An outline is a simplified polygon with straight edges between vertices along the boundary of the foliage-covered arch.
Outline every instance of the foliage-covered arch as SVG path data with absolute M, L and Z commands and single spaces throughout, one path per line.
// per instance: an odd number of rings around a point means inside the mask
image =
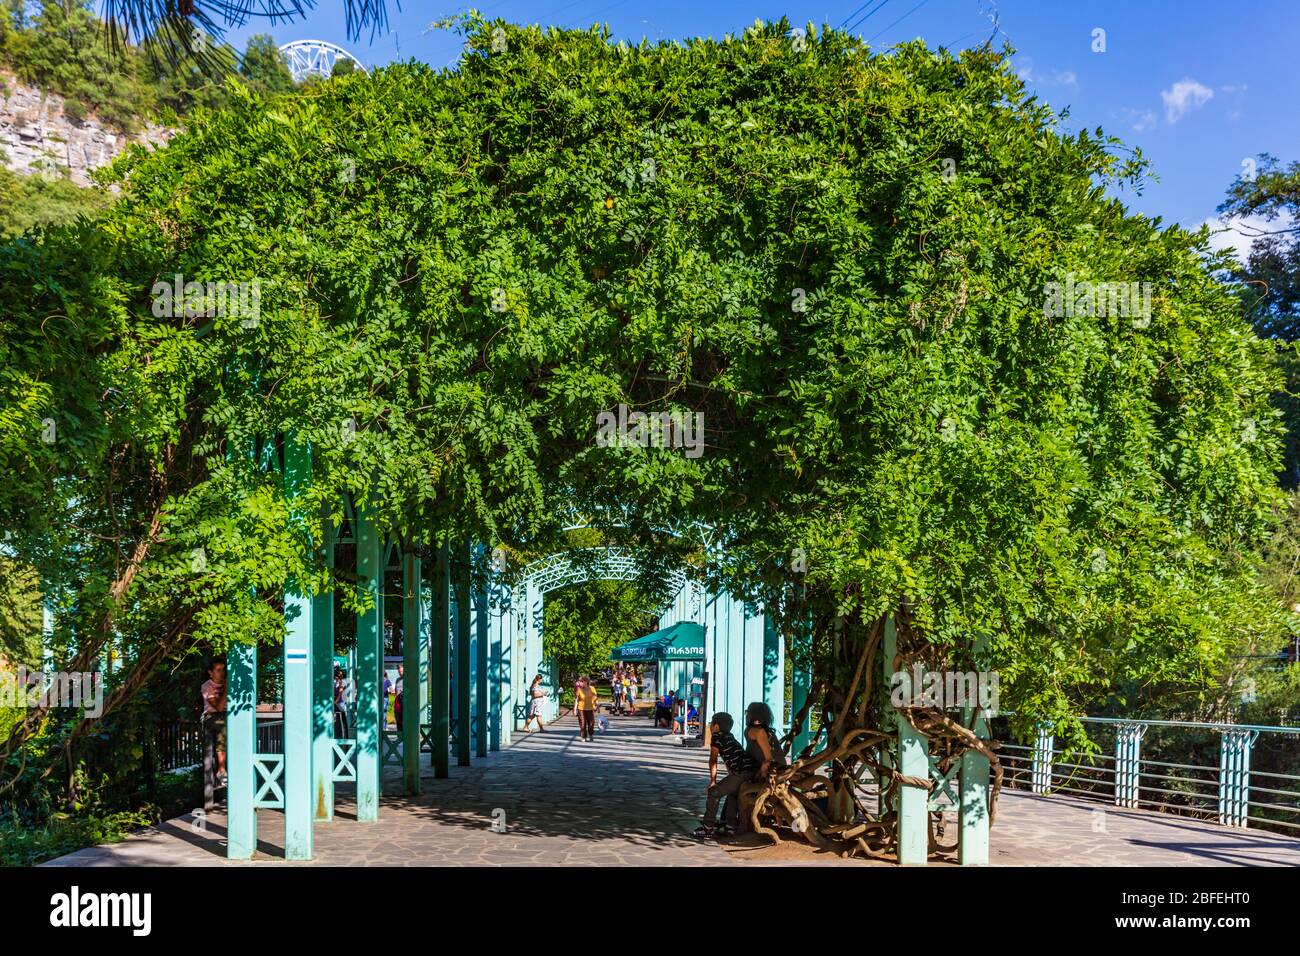
M 6 410 L 29 427 L 47 405 L 98 409 L 69 428 L 81 443 L 73 452 L 2 445 L 28 501 L 76 477 L 106 488 L 109 462 L 126 457 L 140 506 L 130 515 L 99 515 L 145 548 L 114 612 L 120 627 L 139 608 L 165 613 L 187 639 L 233 640 L 276 630 L 265 600 L 291 577 L 324 587 L 306 521 L 292 520 L 280 484 L 247 453 L 257 437 L 284 433 L 311 446 L 314 472 L 293 513 L 336 507 L 346 486 L 392 530 L 524 547 L 561 532 L 557 515 L 619 502 L 638 516 L 632 535 L 683 519 L 709 522 L 723 547 L 707 573 L 729 589 L 767 603 L 790 634 L 812 623 L 806 650 L 823 727 L 845 712 L 867 713 L 855 675 L 873 657 L 883 615 L 897 615 L 906 656 L 1000 669 L 1003 704 L 1025 719 L 1067 716 L 1125 683 L 1205 677 L 1237 631 L 1275 626 L 1276 613 L 1254 585 L 1249 555 L 1264 526 L 1278 449 L 1271 362 L 1204 260 L 1205 237 L 1128 213 L 1110 192 L 1141 180 L 1143 163 L 1097 132 L 1070 133 L 991 49 L 950 54 L 914 42 L 881 56 L 835 31 L 793 45 L 781 23 L 722 40 L 626 47 L 599 31 L 556 31 L 472 22 L 461 68 L 441 74 L 414 63 L 336 79 L 298 96 L 266 102 L 238 91 L 230 111 L 196 117 L 165 151 L 120 160 L 123 195 L 84 248 L 46 243 L 78 280 L 41 280 L 35 295 L 6 290 L 12 332 L 36 356 L 6 381 Z M 618 406 L 704 417 L 705 454 L 596 443 L 595 415 Z M 258 315 L 156 316 L 150 290 L 178 274 L 187 282 L 260 281 Z M 1150 283 L 1150 315 L 1102 314 L 1081 296 L 1054 310 L 1048 288 L 1077 282 Z M 99 405 L 42 358 L 38 318 L 56 309 L 80 322 L 68 347 L 84 364 Z M 28 541 L 51 536 L 48 521 L 28 526 Z M 189 554 L 204 551 L 207 573 L 193 575 Z

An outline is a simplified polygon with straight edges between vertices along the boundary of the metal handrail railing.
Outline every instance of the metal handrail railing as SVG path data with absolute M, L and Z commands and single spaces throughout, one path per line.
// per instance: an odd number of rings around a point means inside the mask
M 1087 755 L 1088 763 L 1070 762 L 1077 750 L 1057 747 L 1051 724 L 1039 722 L 1033 743 L 1003 743 L 1001 757 L 1008 762 L 1008 786 L 1027 781 L 1035 793 L 1070 792 L 1094 799 L 1109 798 L 1116 806 L 1191 813 L 1203 817 L 1209 815 L 1222 825 L 1244 828 L 1251 824 L 1300 831 L 1300 789 L 1277 789 L 1287 782 L 1300 782 L 1300 774 L 1251 769 L 1251 758 L 1261 737 L 1300 738 L 1300 727 L 1098 717 L 1079 717 L 1082 723 L 1115 727 L 1113 754 L 1095 753 Z M 1155 759 L 1143 752 L 1143 741 L 1151 727 L 1202 731 L 1218 736 L 1219 766 Z M 1165 772 L 1179 770 L 1215 775 L 1204 777 Z

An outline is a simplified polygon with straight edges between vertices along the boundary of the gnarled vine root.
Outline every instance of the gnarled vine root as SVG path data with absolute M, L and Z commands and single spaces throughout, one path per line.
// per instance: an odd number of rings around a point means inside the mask
M 853 794 L 854 820 L 836 823 L 822 810 L 822 802 L 832 794 L 832 779 L 818 771 L 831 764 L 840 778 L 855 782 L 867 768 L 876 771 L 881 782 L 883 806 L 892 806 L 895 788 L 907 786 L 933 791 L 934 783 L 928 778 L 905 775 L 879 761 L 877 748 L 895 738 L 893 733 L 870 727 L 860 727 L 846 731 L 837 744 L 800 758 L 784 768 L 773 768 L 764 779 L 745 784 L 740 790 L 741 814 L 752 830 L 777 844 L 783 840 L 782 831 L 790 831 L 814 846 L 848 857 L 893 858 L 897 848 L 897 817 L 892 809 L 879 817 L 862 806 Z M 945 773 L 967 752 L 977 752 L 989 761 L 992 778 L 989 799 L 990 824 L 995 820 L 997 799 L 1001 789 L 1002 770 L 996 751 L 999 743 L 984 739 L 936 709 L 911 708 L 896 711 L 900 717 L 928 739 L 941 771 Z M 942 844 L 942 814 L 930 813 L 930 852 L 948 852 L 954 847 Z

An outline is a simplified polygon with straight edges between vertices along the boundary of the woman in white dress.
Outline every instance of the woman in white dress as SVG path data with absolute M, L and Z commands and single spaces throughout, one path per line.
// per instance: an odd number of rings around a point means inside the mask
M 543 678 L 539 673 L 533 680 L 529 692 L 529 707 L 523 730 L 530 733 L 529 726 L 534 719 L 537 721 L 539 731 L 544 732 L 545 729 L 542 722 L 541 713 L 542 703 L 548 695 L 541 685 Z

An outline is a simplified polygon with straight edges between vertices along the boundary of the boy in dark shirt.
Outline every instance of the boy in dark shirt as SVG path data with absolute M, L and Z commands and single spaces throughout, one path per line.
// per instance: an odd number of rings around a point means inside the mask
M 744 747 L 731 732 L 735 722 L 729 713 L 719 712 L 711 719 L 710 784 L 707 791 L 706 806 L 701 826 L 693 832 L 697 838 L 707 838 L 717 835 L 727 835 L 735 831 L 739 810 L 739 789 L 752 773 L 752 765 Z M 726 797 L 725 821 L 721 827 L 715 826 L 718 803 Z M 717 766 L 720 757 L 727 769 L 727 775 L 719 782 L 717 778 Z

